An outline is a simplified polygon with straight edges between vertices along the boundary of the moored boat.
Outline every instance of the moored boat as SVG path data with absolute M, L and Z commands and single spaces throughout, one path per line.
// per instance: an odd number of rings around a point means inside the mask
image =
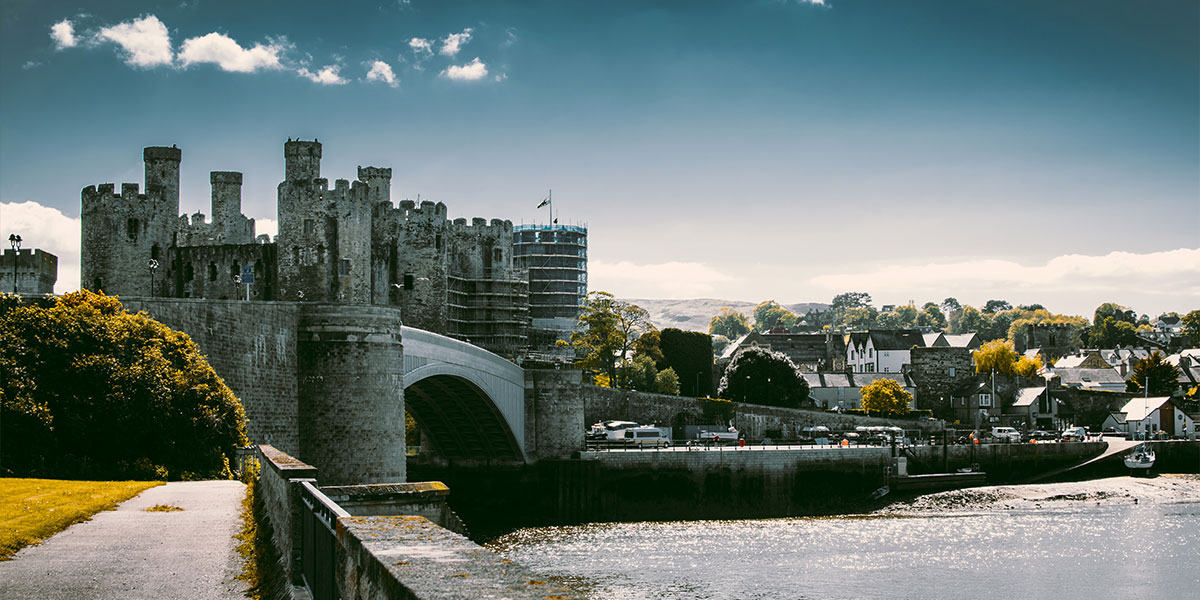
M 1137 446 L 1128 454 L 1124 458 L 1124 462 L 1126 467 L 1134 471 L 1148 471 L 1153 465 L 1155 461 L 1155 452 L 1144 443 Z

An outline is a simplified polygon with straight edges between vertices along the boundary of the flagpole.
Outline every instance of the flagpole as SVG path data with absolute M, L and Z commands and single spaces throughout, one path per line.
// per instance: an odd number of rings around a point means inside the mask
M 553 225 L 553 211 L 552 192 L 552 188 L 548 192 L 548 207 L 550 214 L 550 224 Z

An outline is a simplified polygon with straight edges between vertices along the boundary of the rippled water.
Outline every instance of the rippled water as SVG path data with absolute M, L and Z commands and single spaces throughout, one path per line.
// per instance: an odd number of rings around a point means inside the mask
M 497 539 L 488 546 L 541 576 L 566 584 L 592 599 L 838 598 L 1200 598 L 1200 503 L 1185 503 L 979 512 L 949 516 L 860 516 L 764 520 L 602 524 L 526 529 Z

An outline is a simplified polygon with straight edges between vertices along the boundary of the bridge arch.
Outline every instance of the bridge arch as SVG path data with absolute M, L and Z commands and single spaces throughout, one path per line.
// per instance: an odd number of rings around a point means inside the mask
M 418 329 L 403 327 L 405 404 L 439 454 L 451 461 L 526 462 L 525 434 L 524 370 L 505 359 L 468 343 Z

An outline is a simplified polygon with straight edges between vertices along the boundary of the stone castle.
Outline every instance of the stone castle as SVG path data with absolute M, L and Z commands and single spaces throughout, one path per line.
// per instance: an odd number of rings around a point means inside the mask
M 284 145 L 285 175 L 277 190 L 278 233 L 274 240 L 254 234 L 254 221 L 241 214 L 242 173 L 214 171 L 210 174 L 212 217 L 179 215 L 179 168 L 183 153 L 176 147 L 145 147 L 145 190 L 125 182 L 117 193 L 112 183 L 82 189 L 82 287 L 118 295 L 181 298 L 281 300 L 399 307 L 404 324 L 471 342 L 492 351 L 509 355 L 526 346 L 530 327 L 528 273 L 513 267 L 513 223 L 498 219 L 448 219 L 444 203 L 401 201 L 397 207 L 390 200 L 391 168 L 359 167 L 356 181 L 336 180 L 332 187 L 319 171 L 323 147 L 318 141 L 289 140 Z

